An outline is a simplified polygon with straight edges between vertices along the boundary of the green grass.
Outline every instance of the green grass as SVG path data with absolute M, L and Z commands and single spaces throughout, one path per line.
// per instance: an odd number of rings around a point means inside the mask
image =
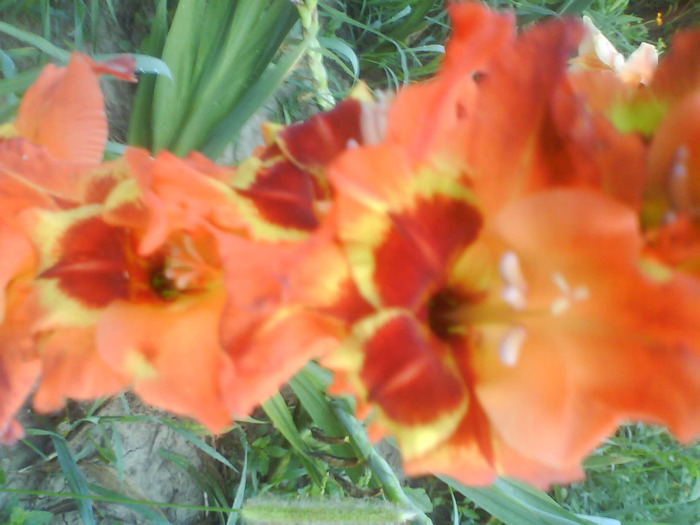
M 681 446 L 664 429 L 637 424 L 623 427 L 601 447 L 596 452 L 586 463 L 587 478 L 585 482 L 566 487 L 556 488 L 553 492 L 556 499 L 565 507 L 577 513 L 598 514 L 624 521 L 644 521 L 684 524 L 700 523 L 700 445 Z

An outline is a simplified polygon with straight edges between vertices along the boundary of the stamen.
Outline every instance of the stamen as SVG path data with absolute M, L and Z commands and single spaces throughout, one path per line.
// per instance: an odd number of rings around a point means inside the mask
M 551 314 L 556 316 L 560 315 L 569 309 L 571 305 L 571 302 L 568 297 L 562 296 L 553 301 L 550 307 Z
M 578 301 L 582 301 L 587 299 L 590 297 L 590 293 L 587 287 L 583 286 L 579 286 L 573 290 L 571 296 L 574 300 Z
M 559 271 L 552 274 L 553 282 L 562 294 L 553 301 L 550 306 L 550 313 L 555 316 L 560 315 L 569 309 L 574 302 L 582 301 L 588 299 L 590 294 L 588 289 L 584 286 L 571 287 L 564 276 Z
M 525 309 L 527 305 L 527 300 L 522 290 L 513 286 L 505 286 L 501 293 L 501 297 L 504 301 L 510 305 L 516 310 L 521 311 Z
M 566 280 L 562 274 L 556 271 L 552 276 L 552 278 L 557 288 L 564 293 L 569 294 L 570 288 Z
M 501 258 L 499 262 L 499 273 L 505 284 L 501 294 L 501 298 L 517 310 L 524 310 L 527 305 L 527 284 L 524 278 L 517 255 L 511 251 L 506 251 Z
M 526 330 L 522 327 L 516 326 L 509 330 L 501 340 L 499 344 L 498 351 L 499 358 L 505 366 L 512 367 L 516 365 L 521 351 L 522 345 L 526 338 L 527 334 Z

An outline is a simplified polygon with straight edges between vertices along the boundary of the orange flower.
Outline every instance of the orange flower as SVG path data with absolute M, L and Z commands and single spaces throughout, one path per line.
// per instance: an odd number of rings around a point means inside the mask
M 580 476 L 579 460 L 621 422 L 630 418 L 666 424 L 684 441 L 700 433 L 700 416 L 693 401 L 700 393 L 700 343 L 696 326 L 700 305 L 699 284 L 678 276 L 657 283 L 640 269 L 641 243 L 635 211 L 589 189 L 542 191 L 508 205 L 499 214 L 482 216 L 473 193 L 428 168 L 408 177 L 400 187 L 376 189 L 371 198 L 352 189 L 354 175 L 377 165 L 387 150 L 369 149 L 346 154 L 334 172 L 340 195 L 340 233 L 360 291 L 376 307 L 376 313 L 357 322 L 350 338 L 327 362 L 349 376 L 360 398 L 377 406 L 376 427 L 395 434 L 406 457 L 406 469 L 414 474 L 436 469 L 470 483 L 486 483 L 497 473 L 523 477 L 539 486 Z M 402 166 L 400 156 L 391 165 Z
M 579 31 L 573 26 L 559 23 L 533 29 L 500 48 L 480 66 L 477 84 L 454 95 L 461 104 L 438 105 L 433 128 L 388 134 L 383 144 L 345 152 L 330 168 L 338 210 L 338 233 L 358 288 L 375 311 L 355 321 L 350 337 L 326 361 L 365 406 L 376 410 L 371 426 L 375 434 L 394 433 L 404 454 L 408 473 L 443 472 L 467 483 L 487 484 L 498 474 L 519 477 L 541 486 L 581 477 L 580 460 L 623 420 L 638 419 L 667 425 L 680 439 L 689 440 L 700 433 L 700 413 L 695 401 L 700 393 L 700 335 L 696 321 L 700 312 L 700 284 L 685 276 L 663 271 L 645 258 L 637 214 L 641 183 L 629 192 L 615 183 L 613 159 L 629 158 L 632 180 L 642 181 L 644 173 L 642 142 L 624 138 L 602 120 L 595 120 L 576 99 L 567 80 L 565 66 Z M 446 150 L 436 140 L 417 154 L 411 146 L 422 137 L 452 136 L 460 137 L 463 147 Z M 424 89 L 447 92 L 463 81 L 448 73 Z M 388 130 L 403 128 L 404 119 L 397 108 L 405 107 L 400 92 L 389 116 Z M 451 15 L 458 17 L 485 10 L 476 4 L 454 4 Z M 462 74 L 474 78 L 473 70 L 466 66 Z M 601 154 L 594 146 L 604 144 L 608 150 Z M 409 101 L 418 92 L 409 88 Z
M 700 73 L 700 60 L 696 51 L 700 43 L 700 31 L 687 31 L 674 36 L 670 50 L 663 55 L 653 79 L 644 89 L 623 85 L 614 78 L 602 72 L 572 73 L 571 79 L 577 93 L 586 98 L 596 119 L 609 121 L 632 138 L 645 136 L 648 146 L 642 158 L 646 157 L 645 177 L 631 182 L 625 172 L 616 174 L 612 177 L 613 185 L 639 186 L 639 200 L 636 204 L 640 211 L 647 242 L 646 252 L 663 264 L 698 276 L 700 245 L 698 245 L 700 217 L 698 202 L 700 198 Z
M 51 359 L 39 348 L 46 342 L 35 335 L 37 321 L 41 314 L 32 280 L 37 267 L 37 257 L 25 230 L 24 215 L 32 209 L 57 210 L 81 199 L 86 186 L 82 181 L 81 173 L 100 161 L 107 133 L 101 94 L 96 76 L 98 71 L 128 75 L 134 60 L 121 58 L 104 64 L 95 63 L 83 55 L 73 54 L 67 68 L 47 66 L 23 99 L 15 122 L 0 127 L 0 240 L 4 255 L 0 270 L 0 322 L 0 379 L 2 394 L 0 405 L 0 441 L 12 442 L 22 435 L 21 427 L 12 418 L 32 389 L 42 367 L 52 367 Z
M 222 403 L 217 378 L 224 359 L 218 336 L 219 320 L 227 297 L 222 287 L 221 262 L 212 228 L 239 226 L 231 191 L 224 183 L 165 153 L 154 161 L 144 150 L 129 150 L 124 159 L 126 177 L 114 184 L 101 201 L 65 210 L 36 212 L 31 230 L 41 257 L 41 279 L 37 285 L 45 312 L 40 327 L 47 335 L 45 354 L 52 356 L 53 367 L 44 375 L 34 398 L 35 407 L 44 411 L 59 408 L 65 397 L 87 398 L 118 391 L 131 382 L 136 393 L 147 402 L 178 413 L 195 416 L 212 430 L 219 431 L 229 424 L 229 416 Z
M 339 292 L 323 296 L 329 289 L 319 280 L 311 283 L 306 258 L 310 253 L 327 262 L 334 258 L 322 231 L 306 240 L 283 241 L 260 239 L 257 233 L 264 218 L 248 223 L 249 203 L 262 210 L 269 209 L 266 198 L 298 202 L 295 188 L 280 188 L 274 193 L 237 191 L 228 184 L 236 184 L 237 175 L 234 169 L 218 167 L 197 154 L 182 160 L 164 151 L 153 160 L 146 151 L 130 149 L 119 164 L 127 166 L 97 178 L 87 193 L 99 198 L 100 179 L 107 178 L 109 190 L 98 201 L 64 210 L 35 212 L 31 231 L 41 257 L 41 278 L 37 286 L 45 313 L 40 324 L 55 356 L 50 374 L 45 372 L 34 399 L 36 408 L 46 411 L 60 406 L 65 397 L 90 397 L 94 386 L 118 390 L 128 383 L 145 402 L 176 413 L 194 417 L 215 433 L 224 430 L 233 415 L 243 415 L 275 392 L 302 364 L 336 344 L 343 323 L 321 311 L 324 301 L 333 301 Z M 110 373 L 123 381 L 110 383 L 105 379 Z M 86 368 L 103 362 L 109 370 Z M 300 302 L 313 295 L 317 306 Z M 84 382 L 69 379 L 76 369 Z

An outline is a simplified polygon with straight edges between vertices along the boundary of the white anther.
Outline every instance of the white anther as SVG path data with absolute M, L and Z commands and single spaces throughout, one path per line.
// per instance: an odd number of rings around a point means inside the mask
M 359 143 L 353 138 L 349 139 L 346 144 L 346 149 L 350 150 L 359 148 Z
M 501 293 L 501 298 L 515 309 L 521 311 L 519 310 L 524 310 L 527 305 L 527 300 L 523 290 L 514 286 L 505 286 Z
M 526 285 L 517 255 L 511 251 L 507 251 L 502 256 L 499 262 L 499 271 L 502 278 L 508 285 L 523 287 Z
M 562 294 L 553 300 L 550 306 L 550 313 L 553 315 L 560 315 L 568 310 L 574 302 L 582 301 L 588 299 L 590 295 L 589 289 L 584 286 L 571 287 L 564 276 L 559 272 L 552 273 L 552 279 L 555 285 Z
M 560 296 L 552 302 L 550 306 L 550 310 L 551 314 L 556 316 L 560 315 L 570 308 L 571 302 L 569 298 L 565 296 Z
M 505 366 L 512 367 L 517 364 L 523 343 L 526 339 L 527 333 L 525 329 L 521 327 L 514 327 L 509 330 L 501 340 L 499 344 L 498 351 L 499 358 Z
M 517 255 L 511 251 L 507 251 L 502 256 L 499 262 L 499 273 L 505 284 L 501 294 L 501 298 L 517 310 L 523 310 L 527 305 L 527 284 L 524 278 Z
M 563 292 L 569 294 L 570 288 L 566 280 L 562 274 L 556 271 L 552 276 L 553 281 L 559 290 Z
M 572 298 L 577 301 L 582 301 L 587 299 L 590 297 L 590 293 L 587 287 L 583 286 L 580 286 L 575 288 L 571 294 Z

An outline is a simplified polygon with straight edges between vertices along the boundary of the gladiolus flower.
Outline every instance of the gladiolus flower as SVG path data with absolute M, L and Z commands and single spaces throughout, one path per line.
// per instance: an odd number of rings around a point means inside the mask
M 56 210 L 81 200 L 89 184 L 84 182 L 80 174 L 93 167 L 101 160 L 107 132 L 102 97 L 97 80 L 97 73 L 109 73 L 132 79 L 133 59 L 122 57 L 106 63 L 97 63 L 75 52 L 66 68 L 48 65 L 27 92 L 21 104 L 15 122 L 0 127 L 0 241 L 4 254 L 0 270 L 1 295 L 0 316 L 0 388 L 2 395 L 0 406 L 0 441 L 11 442 L 22 436 L 21 426 L 11 419 L 30 392 L 42 368 L 51 368 L 53 363 L 41 346 L 48 342 L 37 337 L 36 330 L 41 311 L 33 284 L 33 278 L 38 264 L 37 257 L 26 230 L 23 217 L 30 209 Z
M 532 30 L 498 49 L 478 70 L 484 75 L 473 87 L 452 91 L 456 76 L 439 76 L 430 90 L 453 93 L 458 104 L 440 105 L 435 128 L 388 136 L 382 144 L 345 152 L 330 168 L 338 210 L 338 232 L 357 286 L 374 311 L 354 322 L 350 337 L 326 361 L 363 406 L 375 409 L 371 427 L 376 435 L 395 434 L 410 474 L 440 471 L 467 483 L 487 484 L 498 474 L 519 477 L 541 486 L 581 477 L 580 460 L 621 422 L 632 418 L 666 425 L 683 441 L 700 434 L 700 342 L 696 322 L 700 313 L 700 284 L 683 274 L 656 272 L 654 263 L 646 259 L 637 213 L 644 170 L 641 142 L 628 143 L 611 128 L 591 120 L 585 108 L 575 103 L 565 72 L 566 56 L 576 42 L 576 27 L 559 23 Z M 627 196 L 619 183 L 608 195 L 606 183 L 614 180 L 610 160 L 621 146 L 633 162 L 629 168 L 636 186 Z M 446 136 L 452 132 L 463 141 L 464 152 L 432 142 L 417 157 L 412 145 L 418 136 Z M 612 154 L 585 159 L 582 153 L 601 129 L 608 134 Z M 455 18 L 488 11 L 477 4 L 452 4 L 451 13 Z M 402 93 L 398 94 L 386 129 L 401 129 Z M 566 114 L 582 131 L 567 133 L 560 120 Z M 552 156 L 554 145 L 564 153 Z

